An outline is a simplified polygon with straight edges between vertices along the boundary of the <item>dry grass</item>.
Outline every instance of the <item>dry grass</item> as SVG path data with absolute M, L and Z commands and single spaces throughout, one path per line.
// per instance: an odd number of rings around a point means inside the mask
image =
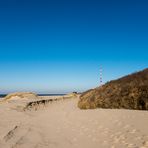
M 78 104 L 78 107 L 82 109 L 104 108 L 120 108 L 131 109 L 148 110 L 148 67 L 147 69 L 124 77 L 117 80 L 111 81 L 107 83 L 101 87 L 94 89 L 88 91 L 83 93 L 80 97 L 80 100 Z
M 13 98 L 13 97 L 26 98 L 37 98 L 37 95 L 35 93 L 29 92 L 15 92 L 17 93 L 12 93 L 7 95 L 4 99 L 5 100 L 9 100 Z

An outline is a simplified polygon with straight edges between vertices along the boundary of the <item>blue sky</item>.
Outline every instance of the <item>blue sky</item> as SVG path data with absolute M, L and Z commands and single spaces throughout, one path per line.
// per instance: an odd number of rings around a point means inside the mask
M 65 93 L 73 91 L 84 91 L 99 85 L 99 68 L 101 64 L 103 68 L 103 81 L 105 82 L 112 79 L 116 79 L 122 76 L 148 67 L 148 2 L 145 0 L 104 0 L 100 1 L 86 0 L 87 1 L 77 0 L 72 1 L 66 0 L 59 1 L 41 0 L 6 0 L 4 1 L 0 1 L 0 93 L 6 93 L 16 91 L 34 91 L 38 93 Z

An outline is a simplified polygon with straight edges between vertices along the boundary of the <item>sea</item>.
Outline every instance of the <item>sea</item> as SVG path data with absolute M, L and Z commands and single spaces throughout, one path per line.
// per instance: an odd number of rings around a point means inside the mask
M 66 94 L 38 94 L 38 96 L 64 96 Z M 8 94 L 0 94 L 0 98 L 2 98 L 6 96 Z

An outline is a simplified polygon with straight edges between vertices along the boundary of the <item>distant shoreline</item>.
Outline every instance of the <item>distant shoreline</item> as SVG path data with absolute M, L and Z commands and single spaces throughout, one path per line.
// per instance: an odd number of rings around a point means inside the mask
M 36 94 L 39 96 L 63 96 L 67 94 L 65 94 Z M 2 98 L 8 95 L 9 94 L 0 94 L 0 98 Z

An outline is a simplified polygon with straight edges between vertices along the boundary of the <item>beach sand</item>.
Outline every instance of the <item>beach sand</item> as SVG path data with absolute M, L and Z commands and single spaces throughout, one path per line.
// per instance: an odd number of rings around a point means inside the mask
M 78 97 L 74 98 L 57 101 L 45 105 L 41 105 L 37 110 L 26 110 L 24 111 L 20 109 L 27 102 L 20 100 L 15 100 L 8 103 L 3 101 L 0 105 L 0 148 L 148 148 L 148 111 L 147 111 L 108 109 L 81 110 L 77 107 Z M 52 95 L 52 99 L 54 98 Z

